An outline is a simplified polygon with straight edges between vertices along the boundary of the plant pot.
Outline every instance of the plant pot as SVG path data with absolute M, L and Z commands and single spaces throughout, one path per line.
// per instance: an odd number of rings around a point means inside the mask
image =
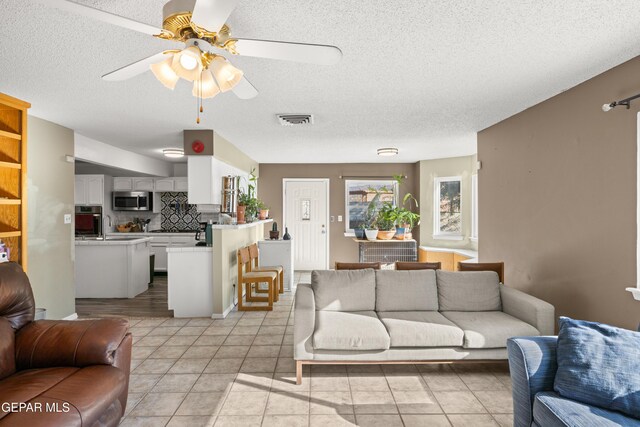
M 244 224 L 246 223 L 245 214 L 246 210 L 246 206 L 240 205 L 237 208 L 237 224 Z
M 394 237 L 395 239 L 400 240 L 404 240 L 405 238 L 405 228 L 403 227 L 397 227 L 396 229 L 396 233 Z
M 396 232 L 395 230 L 388 230 L 382 231 L 384 230 L 379 230 L 377 235 L 377 239 L 382 240 L 391 240 L 394 236 Z
M 356 228 L 358 229 L 354 229 L 355 237 L 360 240 L 366 239 L 365 238 L 365 230 L 360 228 Z
M 369 240 L 376 240 L 378 235 L 378 230 L 374 229 L 366 229 L 365 232 L 366 238 Z
M 259 212 L 259 219 L 261 220 L 265 220 L 268 218 L 269 210 L 270 209 L 261 209 Z
M 270 231 L 269 232 L 269 236 L 270 240 L 278 240 L 279 238 L 279 232 L 278 230 L 274 231 L 272 230 Z

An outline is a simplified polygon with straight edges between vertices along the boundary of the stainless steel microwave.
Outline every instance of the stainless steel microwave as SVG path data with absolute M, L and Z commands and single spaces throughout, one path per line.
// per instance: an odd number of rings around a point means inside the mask
M 153 193 L 140 191 L 136 192 L 112 192 L 112 207 L 114 211 L 149 211 L 153 210 Z

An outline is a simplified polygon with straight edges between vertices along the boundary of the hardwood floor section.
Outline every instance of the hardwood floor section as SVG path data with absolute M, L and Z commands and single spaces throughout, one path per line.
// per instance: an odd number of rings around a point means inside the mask
M 127 317 L 131 318 L 140 317 L 173 317 L 173 310 L 168 310 L 167 297 L 167 277 L 155 275 L 153 286 L 143 293 L 132 299 L 76 299 L 76 312 L 80 318 L 121 317 Z

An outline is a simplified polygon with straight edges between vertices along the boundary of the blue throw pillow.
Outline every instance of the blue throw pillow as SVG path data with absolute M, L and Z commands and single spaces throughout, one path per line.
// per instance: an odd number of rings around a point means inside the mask
M 560 316 L 557 349 L 557 361 L 558 367 L 554 383 L 554 390 L 563 397 L 612 410 L 616 410 L 636 418 L 640 418 L 640 333 L 595 322 L 575 320 Z

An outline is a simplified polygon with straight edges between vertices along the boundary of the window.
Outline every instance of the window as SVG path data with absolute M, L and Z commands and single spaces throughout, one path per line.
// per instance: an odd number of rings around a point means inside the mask
M 462 238 L 461 207 L 461 177 L 442 177 L 435 179 L 434 204 L 434 235 L 443 238 Z
M 346 180 L 345 185 L 345 203 L 346 217 L 345 226 L 347 234 L 353 234 L 355 228 L 360 228 L 366 224 L 368 217 L 371 213 L 375 214 L 380 207 L 385 202 L 390 202 L 395 204 L 397 201 L 397 182 L 394 180 Z M 375 203 L 373 212 L 368 212 L 369 205 L 373 200 Z
M 472 219 L 471 240 L 478 240 L 478 176 L 479 175 L 475 174 L 471 176 L 472 180 Z

